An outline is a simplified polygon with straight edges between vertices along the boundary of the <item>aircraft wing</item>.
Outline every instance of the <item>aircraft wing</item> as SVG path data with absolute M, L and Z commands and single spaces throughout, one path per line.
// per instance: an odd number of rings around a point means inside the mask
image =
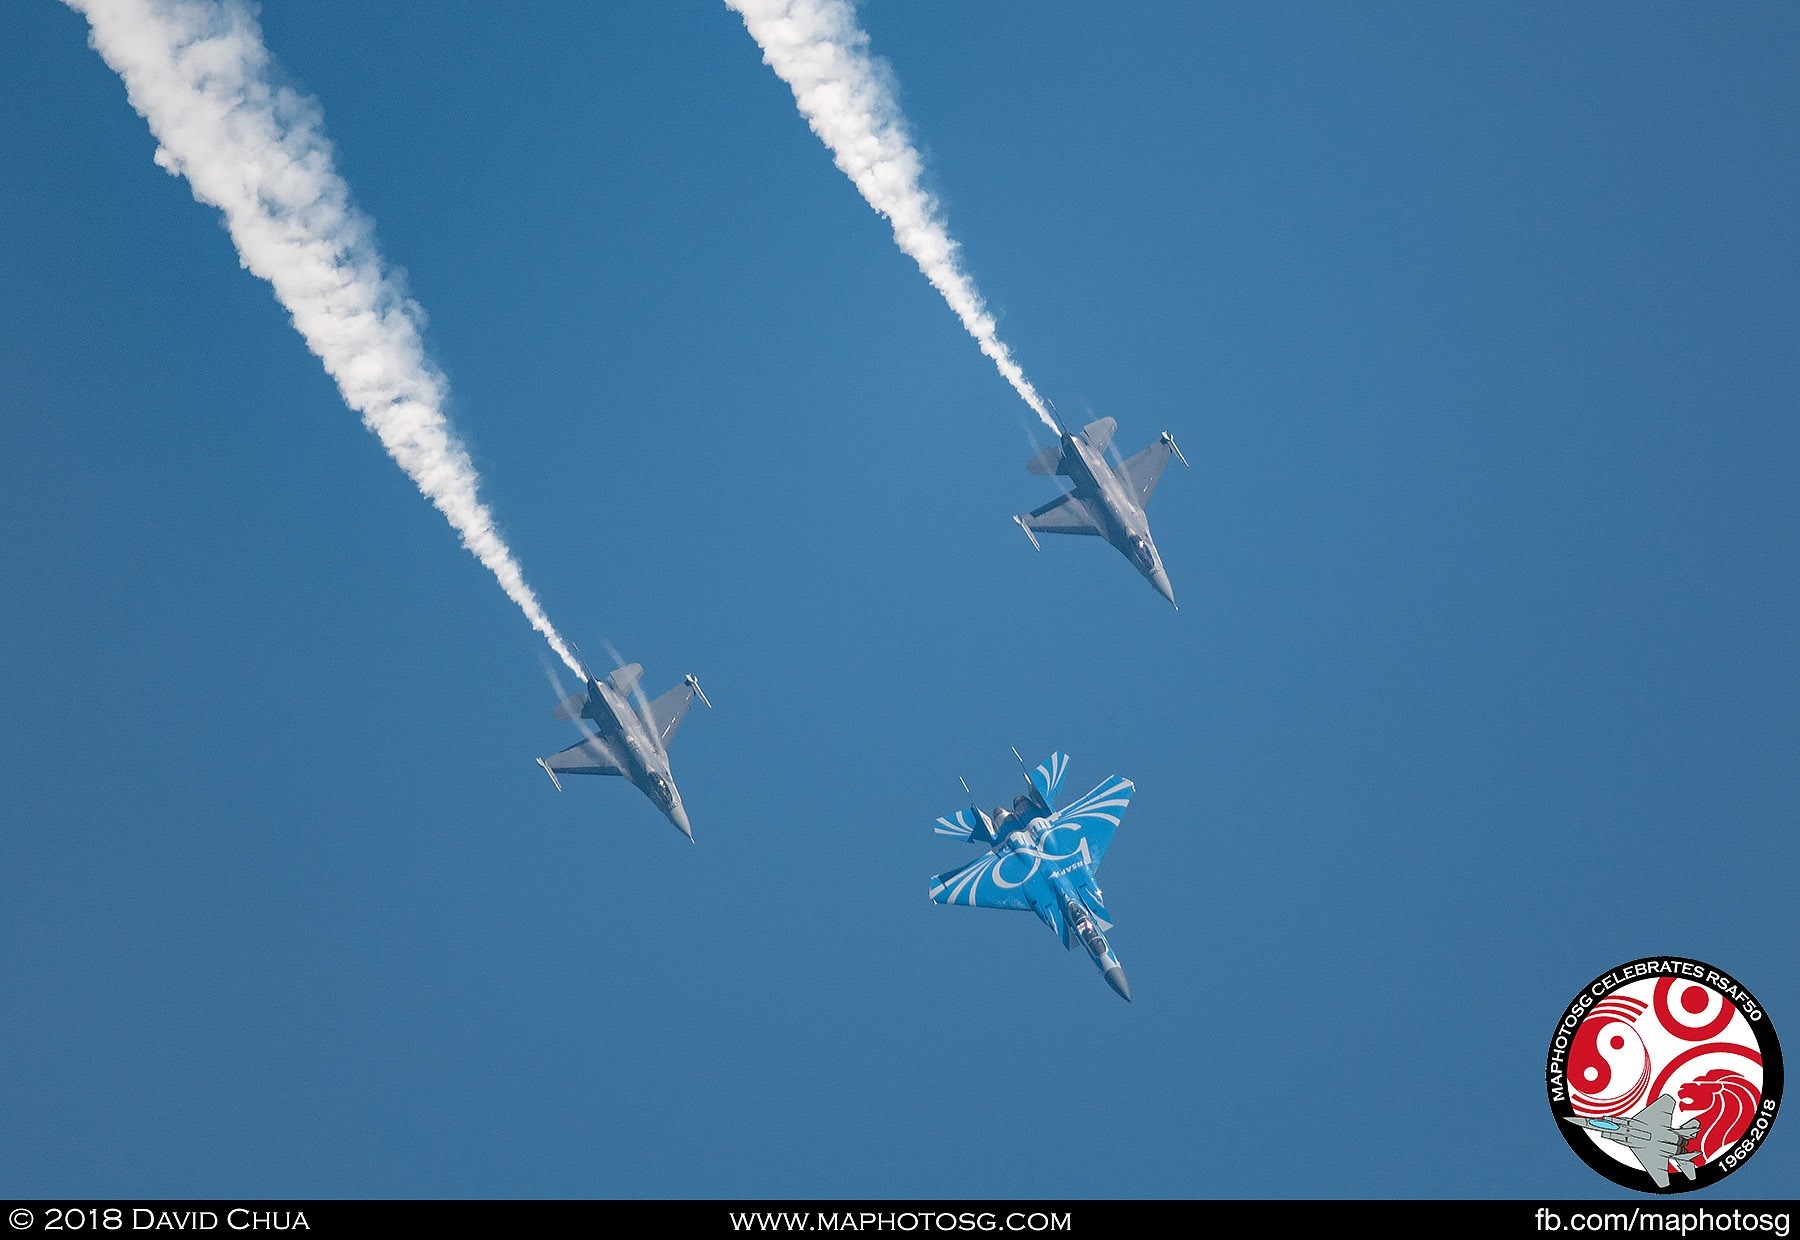
M 625 774 L 624 766 L 609 746 L 597 737 L 591 737 L 539 762 L 552 772 L 577 774 L 621 776 Z
M 683 682 L 660 696 L 649 704 L 650 723 L 665 751 L 686 714 L 695 695 L 695 689 L 691 684 Z
M 929 888 L 930 899 L 941 904 L 1034 911 L 1034 903 L 1026 894 L 1023 886 L 1009 886 L 995 881 L 995 869 L 1003 859 L 999 853 L 989 852 L 966 866 L 935 876 Z
M 1085 853 L 1089 866 L 1097 868 L 1103 859 L 1135 788 L 1132 781 L 1123 777 L 1111 776 L 1078 800 L 1052 816 L 1053 831 L 1043 840 L 1042 849 L 1046 856 L 1058 860 Z
M 1147 505 L 1159 482 L 1168 462 L 1174 454 L 1173 446 L 1165 440 L 1159 439 L 1135 454 L 1123 464 L 1128 480 L 1136 495 L 1140 507 Z
M 1667 1158 L 1652 1151 L 1632 1148 L 1631 1152 L 1643 1168 L 1651 1177 L 1658 1188 L 1667 1188 L 1671 1180 L 1667 1168 Z
M 1029 529 L 1047 533 L 1103 536 L 1103 527 L 1085 501 L 1074 493 L 1069 493 L 1034 510 L 1018 520 Z

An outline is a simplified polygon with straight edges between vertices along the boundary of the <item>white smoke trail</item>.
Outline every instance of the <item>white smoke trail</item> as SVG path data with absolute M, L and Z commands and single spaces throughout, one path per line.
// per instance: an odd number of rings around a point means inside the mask
M 158 144 L 154 161 L 171 174 L 186 177 L 196 200 L 221 209 L 243 266 L 268 282 L 347 403 L 460 535 L 461 543 L 487 567 L 571 672 L 580 667 L 545 614 L 477 491 L 477 472 L 442 412 L 446 382 L 424 353 L 417 314 L 376 250 L 371 223 L 352 206 L 347 185 L 337 174 L 317 103 L 270 81 L 271 60 L 253 13 L 239 0 L 64 0 L 90 22 L 90 43 L 126 85 L 131 105 L 146 121 Z
M 791 88 L 802 115 L 867 201 L 891 223 L 897 243 L 913 259 L 1002 374 L 1051 431 L 1057 427 L 1040 396 L 996 333 L 996 325 L 970 279 L 957 262 L 957 244 L 950 238 L 935 201 L 920 187 L 921 160 L 907 133 L 903 115 L 886 84 L 884 70 L 868 55 L 868 35 L 859 27 L 851 0 L 724 0 L 743 20 L 767 63 Z

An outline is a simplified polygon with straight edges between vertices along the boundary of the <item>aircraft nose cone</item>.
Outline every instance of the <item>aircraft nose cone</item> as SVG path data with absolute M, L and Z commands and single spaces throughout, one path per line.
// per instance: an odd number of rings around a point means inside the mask
M 1152 584 L 1162 596 L 1173 604 L 1175 603 L 1172 587 L 1167 575 L 1162 569 L 1157 568 L 1151 578 Z
M 1128 1002 L 1132 1001 L 1131 996 L 1122 966 L 1115 965 L 1105 970 L 1105 979 L 1112 989 Z
M 675 826 L 692 842 L 694 838 L 689 820 L 684 809 L 680 804 L 676 804 L 669 811 L 668 816 Z

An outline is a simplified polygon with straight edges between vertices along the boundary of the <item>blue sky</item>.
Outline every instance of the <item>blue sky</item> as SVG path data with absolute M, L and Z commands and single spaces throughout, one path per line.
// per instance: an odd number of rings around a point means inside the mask
M 1052 494 L 1024 470 L 1028 413 L 840 173 L 725 7 L 265 3 L 265 40 L 291 80 L 319 99 L 342 173 L 419 303 L 488 499 L 553 619 L 592 654 L 610 640 L 660 689 L 695 671 L 718 709 L 691 715 L 672 754 L 699 845 L 616 781 L 571 782 L 559 797 L 530 760 L 575 738 L 550 716 L 542 642 L 345 406 L 262 282 L 242 271 L 217 215 L 151 162 L 154 143 L 72 12 L 45 0 L 0 10 L 0 511 L 0 808 L 0 1052 L 9 1068 L 0 1190 L 40 1196 L 924 1197 L 1627 1196 L 1569 1156 L 1540 1085 L 1548 1036 L 1575 989 L 1622 960 L 1679 952 L 1741 978 L 1793 1044 L 1800 1026 L 1794 885 L 1800 774 L 1797 364 L 1800 16 L 1788 7 L 864 4 L 964 260 L 1028 374 L 1066 413 L 1116 416 L 1126 452 L 1170 429 L 1194 466 L 1167 474 L 1150 513 L 1181 612 L 1096 541 L 1027 543 L 1007 518 Z M 1009 747 L 1072 754 L 1072 785 L 1124 773 L 1139 789 L 1102 874 L 1135 1002 L 1125 1005 L 1030 917 L 929 905 L 926 880 L 969 856 L 928 829 L 970 783 L 991 803 L 1016 787 Z M 1800 1164 L 1790 1122 L 1708 1199 L 1792 1193 Z

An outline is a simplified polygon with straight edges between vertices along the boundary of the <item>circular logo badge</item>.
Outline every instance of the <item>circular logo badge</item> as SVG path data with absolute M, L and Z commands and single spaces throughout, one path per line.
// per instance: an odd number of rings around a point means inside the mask
M 1728 1176 L 1756 1152 L 1772 1127 L 1782 1090 L 1782 1064 L 1777 1036 L 1767 1013 L 1743 985 L 1709 964 L 1677 957 L 1639 959 L 1607 971 L 1574 996 L 1553 1033 L 1545 1070 L 1550 1106 L 1564 1140 L 1590 1167 L 1618 1184 L 1650 1193 L 1679 1193 L 1702 1188 Z

